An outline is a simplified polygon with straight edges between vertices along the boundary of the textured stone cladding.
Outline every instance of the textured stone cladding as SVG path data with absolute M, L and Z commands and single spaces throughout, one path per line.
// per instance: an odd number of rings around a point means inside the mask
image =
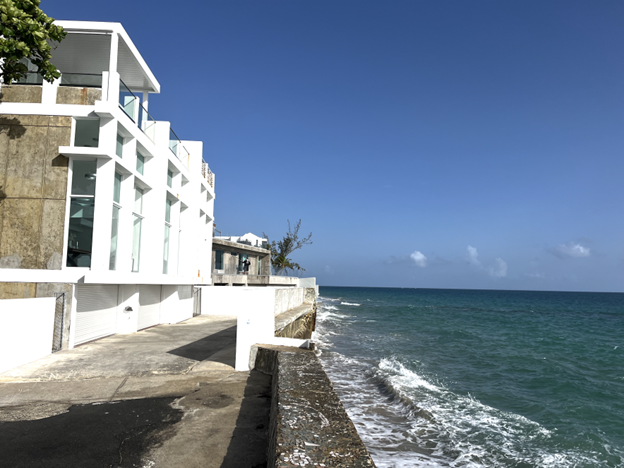
M 318 358 L 313 351 L 285 347 L 260 345 L 256 359 L 256 369 L 273 375 L 272 401 L 269 432 L 268 468 L 307 467 L 350 467 L 354 468 L 375 467 L 374 463 L 355 429 Z
M 96 101 L 101 99 L 102 92 L 100 88 L 89 88 L 67 87 L 59 87 L 57 90 L 57 96 L 56 100 L 57 104 L 66 104 L 89 105 L 94 105 Z
M 35 85 L 3 85 L 0 89 L 0 102 L 38 103 L 41 103 L 43 87 Z
M 70 145 L 71 117 L 26 115 L 0 115 L 0 268 L 43 269 L 60 270 L 62 265 L 63 240 L 68 172 L 68 159 L 58 153 L 58 147 Z M 14 288 L 29 288 L 15 285 Z

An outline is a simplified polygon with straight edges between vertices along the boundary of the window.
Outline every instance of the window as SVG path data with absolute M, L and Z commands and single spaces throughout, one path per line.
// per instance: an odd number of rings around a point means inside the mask
M 117 134 L 116 149 L 116 155 L 120 157 L 121 159 L 123 156 L 123 151 L 124 139 L 122 135 Z
M 223 270 L 223 253 L 225 253 L 221 250 L 216 250 L 215 253 L 215 270 Z
M 143 201 L 143 197 L 144 193 L 142 189 L 135 187 L 135 199 L 133 213 L 133 235 L 132 258 L 132 272 L 138 272 L 140 263 L 141 234 L 143 217 L 142 213 Z
M 173 182 L 173 172 L 170 170 L 168 170 L 167 173 L 167 183 L 168 187 L 172 188 Z
M 258 256 L 257 259 L 257 275 L 261 275 L 261 268 L 262 258 Z
M 118 241 L 118 233 L 120 213 L 121 207 L 120 202 L 120 198 L 122 175 L 116 172 L 115 173 L 114 180 L 113 203 L 112 223 L 111 232 L 111 240 L 109 264 L 109 270 L 116 270 L 117 251 Z
M 95 193 L 97 165 L 95 160 L 74 160 L 72 166 L 72 178 L 70 199 L 70 215 L 68 233 L 68 245 L 66 266 L 71 267 L 90 267 L 91 265 Z
M 144 168 L 145 160 L 144 156 L 137 152 L 136 157 L 137 158 L 136 163 L 136 169 L 139 174 L 143 175 L 144 173 Z
M 98 147 L 99 141 L 99 135 L 100 119 L 77 119 L 75 122 L 74 146 L 79 147 Z
M 171 220 L 171 201 L 166 197 L 165 218 L 165 226 L 164 241 L 163 264 L 163 274 L 168 274 L 169 252 L 169 242 L 171 226 L 170 222 Z

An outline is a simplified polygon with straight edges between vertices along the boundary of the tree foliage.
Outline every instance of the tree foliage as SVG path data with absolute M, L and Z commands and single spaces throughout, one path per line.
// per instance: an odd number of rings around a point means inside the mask
M 288 269 L 301 271 L 305 271 L 305 269 L 288 258 L 290 254 L 308 244 L 312 244 L 311 238 L 312 232 L 306 238 L 299 239 L 299 231 L 301 224 L 301 218 L 296 224 L 293 229 L 288 219 L 288 231 L 281 241 L 270 241 L 267 235 L 263 232 L 263 237 L 267 238 L 268 244 L 267 248 L 271 253 L 271 263 L 274 269 L 281 274 Z
M 61 75 L 54 65 L 50 63 L 52 48 L 48 41 L 60 42 L 67 34 L 63 28 L 53 24 L 54 19 L 49 17 L 39 8 L 40 0 L 0 0 L 0 58 L 2 62 L 0 66 L 0 76 L 4 83 L 10 83 L 26 76 L 28 69 L 23 59 L 28 59 L 37 67 L 37 71 L 45 80 L 52 82 Z

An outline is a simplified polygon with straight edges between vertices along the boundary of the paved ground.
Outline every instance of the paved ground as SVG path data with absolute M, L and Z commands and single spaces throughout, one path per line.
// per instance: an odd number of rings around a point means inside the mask
M 235 338 L 235 320 L 228 317 L 199 316 L 180 324 L 163 325 L 130 335 L 118 335 L 55 354 L 0 375 L 0 467 L 221 467 L 254 468 L 266 466 L 266 445 L 270 403 L 270 377 L 253 371 L 244 373 L 234 372 Z

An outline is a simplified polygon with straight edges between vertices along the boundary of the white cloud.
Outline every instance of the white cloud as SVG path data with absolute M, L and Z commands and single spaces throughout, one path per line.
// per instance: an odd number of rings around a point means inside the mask
M 486 267 L 487 272 L 493 277 L 497 278 L 506 277 L 507 273 L 507 265 L 504 260 L 500 258 L 496 258 L 495 265 Z
M 427 259 L 425 255 L 421 252 L 417 250 L 410 255 L 410 257 L 414 262 L 417 266 L 424 268 L 427 264 Z
M 468 252 L 468 262 L 476 266 L 481 266 L 481 264 L 479 260 L 478 259 L 478 252 L 476 248 L 469 245 L 467 248 Z
M 326 265 L 324 269 L 325 273 L 332 275 L 334 274 L 334 271 L 332 267 L 328 265 Z
M 553 254 L 561 257 L 563 256 L 580 258 L 581 257 L 589 257 L 591 253 L 589 248 L 585 247 L 580 244 L 575 244 L 571 242 L 567 244 L 561 244 L 554 249 Z
M 494 264 L 489 266 L 483 266 L 481 262 L 478 257 L 478 250 L 474 247 L 469 245 L 467 248 L 468 254 L 468 262 L 480 270 L 486 271 L 489 275 L 495 278 L 507 277 L 507 263 L 501 258 L 496 258 Z

